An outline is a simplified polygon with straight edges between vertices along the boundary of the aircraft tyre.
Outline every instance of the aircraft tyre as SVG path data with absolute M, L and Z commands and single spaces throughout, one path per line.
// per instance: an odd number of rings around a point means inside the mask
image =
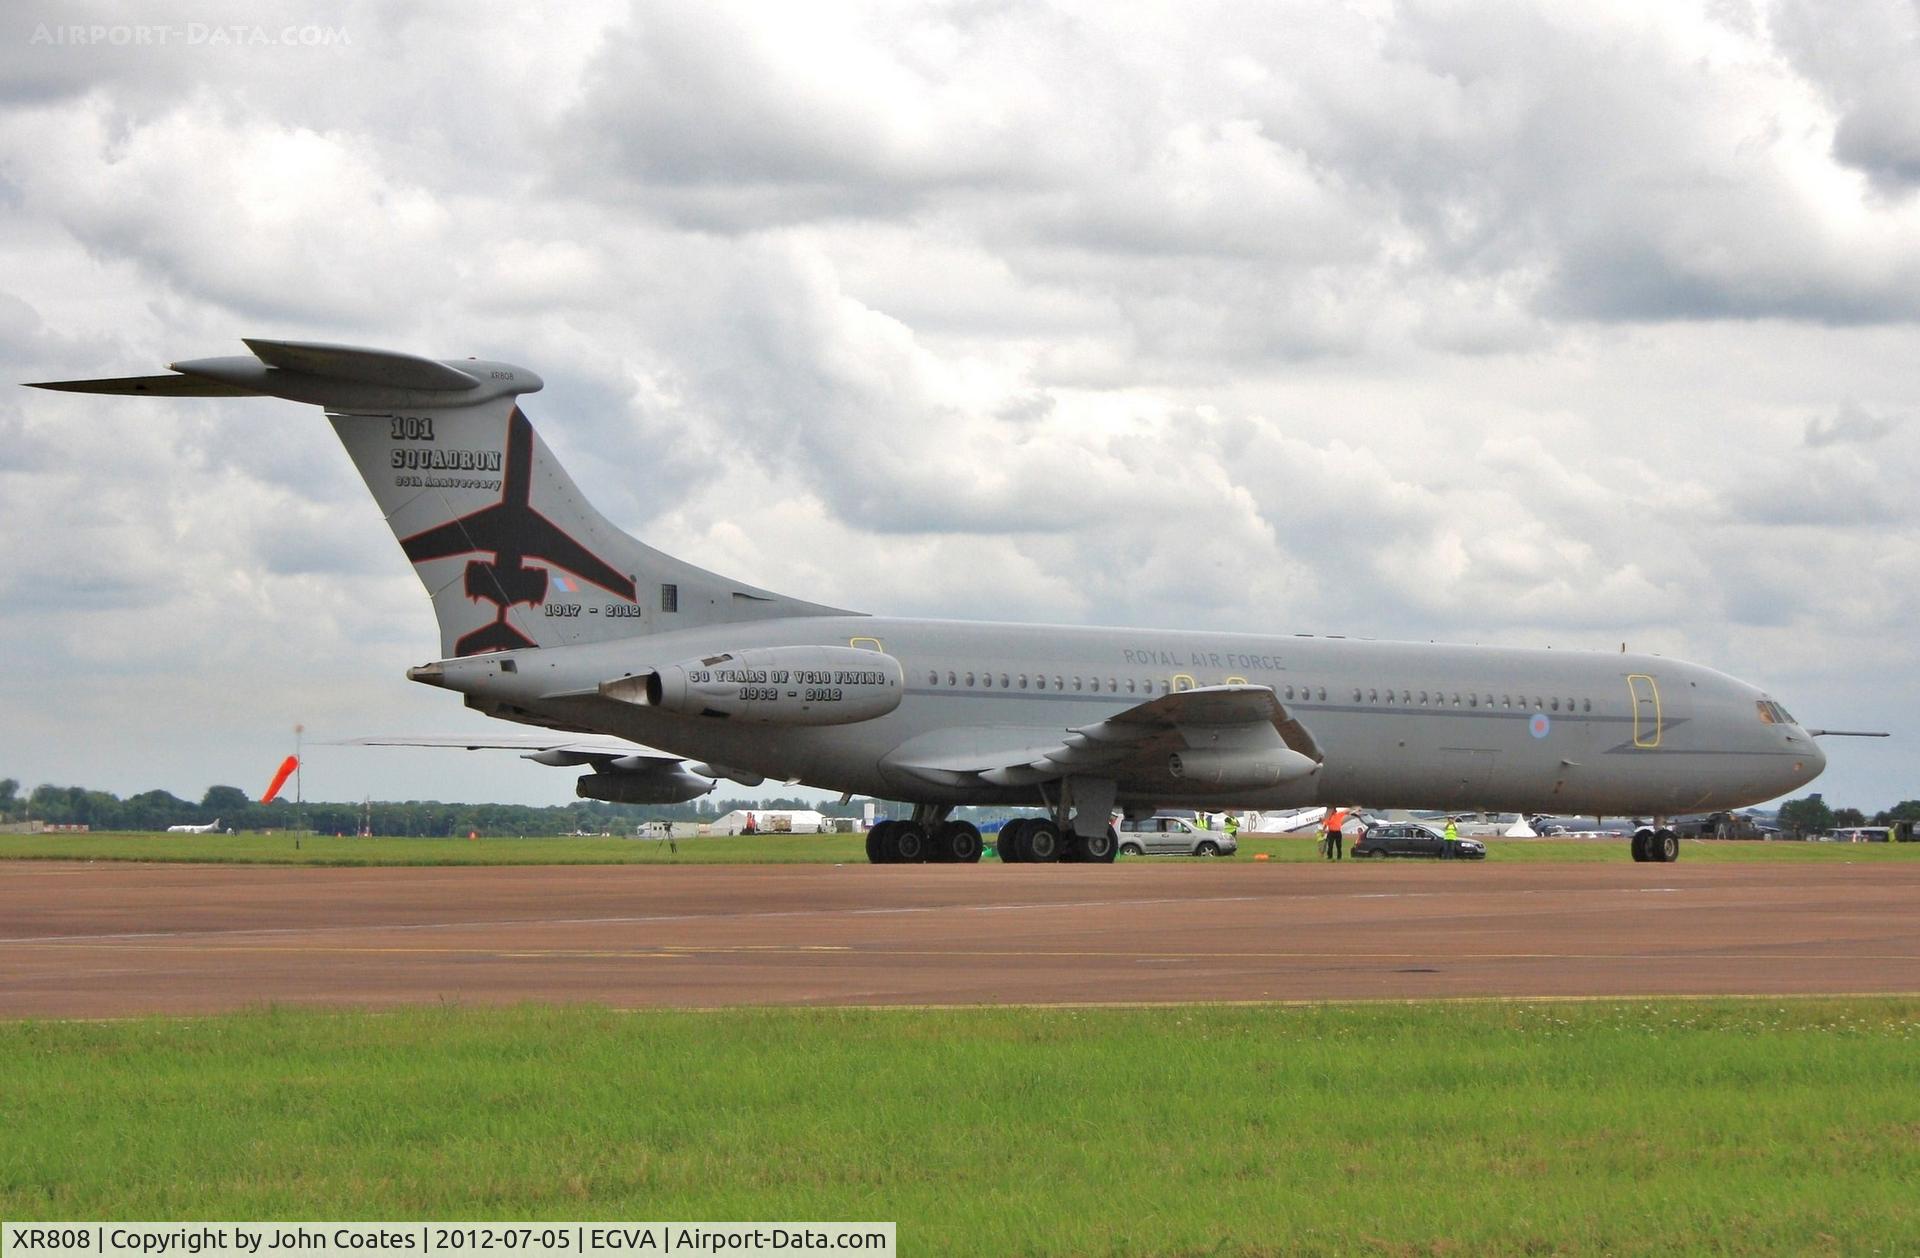
M 893 853 L 891 842 L 891 832 L 897 823 L 889 820 L 877 823 L 869 831 L 866 838 L 866 849 L 869 862 L 873 864 L 892 863 L 897 859 Z
M 1027 859 L 1037 863 L 1055 863 L 1065 858 L 1066 843 L 1057 827 L 1049 820 L 1035 819 L 1030 822 L 1023 836 L 1023 845 Z
M 934 847 L 936 858 L 947 863 L 977 863 L 982 858 L 983 842 L 978 828 L 965 821 L 949 821 L 942 825 L 936 835 Z
M 1117 831 L 1109 825 L 1101 835 L 1090 837 L 1075 835 L 1068 841 L 1068 859 L 1086 863 L 1113 863 L 1118 851 Z
M 1031 859 L 1026 849 L 1024 841 L 1028 818 L 1014 818 L 1005 822 L 999 833 L 997 844 L 997 850 L 1000 860 L 1005 863 L 1023 863 Z
M 931 847 L 927 830 L 913 822 L 900 822 L 890 836 L 890 843 L 895 861 L 902 863 L 924 863 L 929 859 Z
M 1653 835 L 1649 844 L 1649 859 L 1657 862 L 1670 863 L 1677 860 L 1679 852 L 1679 836 L 1671 829 L 1662 829 Z
M 1645 862 L 1651 859 L 1649 851 L 1651 844 L 1652 832 L 1644 830 L 1636 830 L 1632 837 L 1631 844 L 1632 859 L 1636 862 Z

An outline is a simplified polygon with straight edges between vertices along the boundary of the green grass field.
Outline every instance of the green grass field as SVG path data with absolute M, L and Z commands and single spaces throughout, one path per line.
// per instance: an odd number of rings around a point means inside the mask
M 478 839 L 341 838 L 307 835 L 297 841 L 291 834 L 230 836 L 139 833 L 0 835 L 0 858 L 264 863 L 334 865 L 541 864 L 732 864 L 865 862 L 864 835 L 767 835 L 679 839 L 672 847 L 662 841 L 600 838 Z M 1920 860 L 1920 844 L 1828 844 L 1824 843 L 1683 841 L 1683 862 Z M 1505 840 L 1487 839 L 1490 861 L 1631 861 L 1626 840 Z M 1279 861 L 1320 860 L 1313 839 L 1243 836 L 1237 860 L 1251 860 L 1257 852 Z M 1143 859 L 1181 861 L 1193 858 L 1156 857 Z
M 10 1219 L 895 1219 L 903 1254 L 1435 1254 L 1910 1253 L 1920 1238 L 1920 1000 L 1825 1000 L 1552 1002 L 1091 1010 L 611 1012 L 585 1008 L 431 1009 L 380 1015 L 271 1011 L 208 1019 L 0 1024 L 0 1215 Z

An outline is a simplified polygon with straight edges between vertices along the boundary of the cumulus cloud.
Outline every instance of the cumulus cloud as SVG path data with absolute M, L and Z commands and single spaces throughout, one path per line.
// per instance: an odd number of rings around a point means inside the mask
M 1651 648 L 1701 657 L 1870 724 L 1874 702 L 1914 676 L 1913 647 L 1875 627 L 1920 614 L 1912 363 L 1920 277 L 1912 6 L 1868 0 L 1844 21 L 1799 0 L 1627 10 L 1601 3 L 1207 4 L 1175 11 L 1061 3 L 781 11 L 751 4 L 580 4 L 553 11 L 347 5 L 326 48 L 32 42 L 39 23 L 150 23 L 138 5 L 25 6 L 0 51 L 0 354 L 18 379 L 157 370 L 170 359 L 240 351 L 239 335 L 302 336 L 523 362 L 549 381 L 526 408 L 596 502 L 656 545 L 757 584 L 857 609 L 929 615 Z M 396 678 L 435 644 L 425 598 L 319 418 L 272 402 L 119 401 L 25 394 L 0 400 L 0 504 L 13 531 L 0 589 L 9 703 L 73 714 L 0 733 L 8 776 L 66 778 L 61 741 L 122 748 L 126 788 L 197 793 L 226 773 L 198 767 L 280 737 L 296 718 L 352 733 L 473 721 Z M 217 693 L 222 730 L 152 757 L 110 728 L 117 704 L 176 704 Z M 202 20 L 280 27 L 323 20 L 287 3 L 207 10 Z M 378 794 L 435 794 L 376 764 L 358 768 Z M 453 763 L 432 771 L 490 793 L 490 769 Z M 565 774 L 524 789 L 564 798 Z

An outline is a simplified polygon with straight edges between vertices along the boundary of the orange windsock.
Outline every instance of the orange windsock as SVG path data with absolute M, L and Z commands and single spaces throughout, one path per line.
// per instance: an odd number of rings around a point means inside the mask
M 281 763 L 261 799 L 262 804 L 270 803 L 299 765 L 297 757 L 290 755 Z

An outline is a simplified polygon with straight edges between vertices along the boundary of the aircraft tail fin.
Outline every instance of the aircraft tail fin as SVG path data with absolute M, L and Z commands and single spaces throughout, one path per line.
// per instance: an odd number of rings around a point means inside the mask
M 432 359 L 390 351 L 319 343 L 246 339 L 251 355 L 170 363 L 174 375 L 40 383 L 34 387 L 109 394 L 163 396 L 273 396 L 322 406 L 432 600 L 441 632 L 443 657 L 595 641 L 708 624 L 846 612 L 772 593 L 695 567 L 655 550 L 613 525 L 587 501 L 516 404 L 518 396 L 544 387 L 535 373 L 507 363 Z

